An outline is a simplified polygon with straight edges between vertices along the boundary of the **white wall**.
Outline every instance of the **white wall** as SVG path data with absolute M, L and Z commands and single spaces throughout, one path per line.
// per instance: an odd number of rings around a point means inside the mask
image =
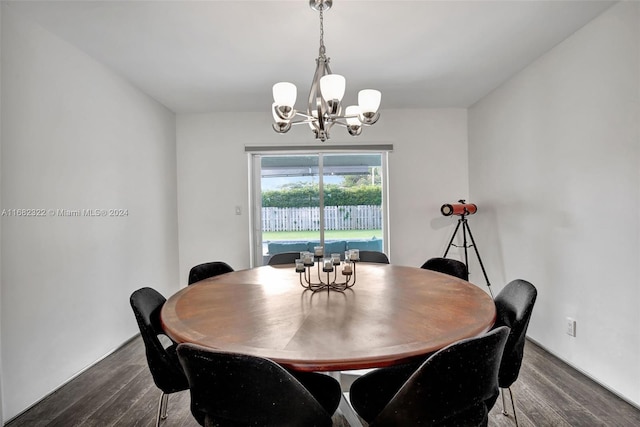
M 640 331 L 639 212 L 640 204 L 639 81 L 639 5 L 634 2 L 622 2 L 604 13 L 471 108 L 469 114 L 470 194 L 482 210 L 474 219 L 478 237 L 489 243 L 484 260 L 499 286 L 515 278 L 525 278 L 537 286 L 539 294 L 529 331 L 531 337 L 560 357 L 636 404 L 640 405 Z M 577 336 L 573 338 L 564 333 L 567 315 L 577 320 Z
M 440 210 L 441 204 L 454 202 L 461 198 L 467 199 L 468 193 L 467 111 L 463 109 L 427 109 L 423 110 L 384 110 L 384 117 L 373 127 L 364 130 L 373 137 L 394 143 L 394 151 L 389 156 L 390 256 L 393 263 L 420 267 L 429 257 L 442 256 L 455 227 L 455 219 L 441 216 Z M 457 255 L 454 249 L 450 254 L 453 258 Z
M 62 217 L 47 213 L 46 217 L 2 216 L 1 312 L 3 411 L 5 422 L 137 333 L 137 328 L 128 300 L 132 290 L 150 284 L 166 295 L 177 291 L 178 276 L 175 144 L 175 115 L 89 57 L 33 24 L 23 21 L 2 3 L 2 117 L 1 200 L 4 209 L 128 209 L 128 217 Z
M 303 127 L 296 127 L 286 134 L 277 134 L 271 130 L 271 118 L 266 105 L 264 113 L 179 115 L 177 121 L 178 185 L 180 244 L 180 281 L 186 285 L 189 268 L 201 262 L 223 259 L 236 269 L 249 267 L 248 170 L 247 155 L 244 150 L 245 145 L 267 145 L 316 144 L 311 131 Z M 355 139 L 340 128 L 332 130 L 330 144 L 352 143 L 394 143 L 394 152 L 390 154 L 390 219 L 391 239 L 390 256 L 394 263 L 419 266 L 429 257 L 442 255 L 456 221 L 440 216 L 440 204 L 466 197 L 468 191 L 466 113 L 465 109 L 439 109 L 435 110 L 383 110 L 379 122 L 373 127 L 364 129 L 363 135 Z M 236 216 L 234 210 L 236 205 L 242 206 L 242 216 Z

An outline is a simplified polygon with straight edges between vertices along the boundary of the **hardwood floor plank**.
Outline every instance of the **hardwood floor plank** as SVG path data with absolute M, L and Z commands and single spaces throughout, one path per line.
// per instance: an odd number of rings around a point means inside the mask
M 537 363 L 533 360 L 530 365 L 541 367 L 537 369 L 546 377 L 562 379 L 562 391 L 588 410 L 596 418 L 605 420 L 610 419 L 612 413 L 617 414 L 613 417 L 627 425 L 640 425 L 640 419 L 636 408 L 620 399 L 608 390 L 578 371 L 573 369 L 567 370 L 564 362 L 541 349 L 533 343 L 529 343 L 531 348 L 532 358 L 537 357 L 541 359 Z
M 558 358 L 550 354 L 532 342 L 527 342 L 525 357 L 528 363 L 526 369 L 535 369 L 541 374 L 551 379 L 556 387 L 576 402 L 592 415 L 594 420 L 602 420 L 605 425 L 628 426 L 640 426 L 640 410 L 617 396 L 585 375 L 570 367 Z
M 52 422 L 53 419 L 66 410 L 85 398 L 86 390 L 100 389 L 109 379 L 114 373 L 114 371 L 119 363 L 121 353 L 125 358 L 130 354 L 135 354 L 139 355 L 139 345 L 133 345 L 129 344 L 124 347 L 118 353 L 104 359 L 74 379 L 45 398 L 17 419 L 11 422 L 10 426 L 22 426 L 45 425 Z M 147 369 L 145 365 L 140 365 L 140 369 Z
M 115 421 L 114 425 L 129 425 L 133 427 L 154 427 L 157 413 L 157 409 L 160 392 L 152 383 L 151 376 L 148 372 L 144 372 L 148 378 L 146 381 L 150 386 L 145 393 L 141 395 L 139 400 L 122 414 L 122 416 Z M 174 425 L 174 414 L 171 412 L 174 407 L 174 396 L 169 396 L 169 405 L 168 418 L 170 421 L 170 425 Z
M 94 422 L 102 426 L 113 425 L 117 425 L 121 415 L 130 408 L 136 406 L 148 390 L 153 389 L 157 391 L 156 387 L 148 382 L 148 373 L 140 370 L 119 392 L 113 395 L 107 400 L 88 417 L 86 422 L 92 423 Z
M 88 418 L 107 401 L 122 390 L 129 382 L 129 380 L 137 375 L 141 368 L 134 365 L 122 365 L 113 370 L 108 378 L 104 380 L 101 387 L 93 387 L 83 393 L 82 397 L 51 420 L 51 426 L 59 426 L 63 427 L 78 426 L 85 426 Z

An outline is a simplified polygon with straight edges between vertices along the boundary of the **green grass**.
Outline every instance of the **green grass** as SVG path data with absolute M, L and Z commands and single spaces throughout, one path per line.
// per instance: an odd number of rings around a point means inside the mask
M 382 238 L 382 232 L 379 228 L 374 230 L 331 230 L 325 231 L 325 240 L 354 239 L 370 239 L 373 237 Z M 318 240 L 320 235 L 318 231 L 289 231 L 287 232 L 263 232 L 263 241 L 294 240 Z

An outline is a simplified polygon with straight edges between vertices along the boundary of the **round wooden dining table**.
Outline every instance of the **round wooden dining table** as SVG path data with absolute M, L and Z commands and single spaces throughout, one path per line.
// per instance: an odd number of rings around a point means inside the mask
M 489 330 L 495 321 L 496 311 L 492 298 L 477 286 L 451 276 L 419 268 L 386 264 L 358 263 L 356 284 L 343 292 L 305 290 L 300 283 L 300 276 L 291 265 L 267 266 L 233 272 L 210 278 L 186 287 L 169 298 L 161 310 L 162 328 L 177 343 L 189 342 L 219 350 L 254 355 L 270 359 L 288 368 L 300 371 L 334 371 L 381 367 L 414 360 L 462 339 L 479 335 Z

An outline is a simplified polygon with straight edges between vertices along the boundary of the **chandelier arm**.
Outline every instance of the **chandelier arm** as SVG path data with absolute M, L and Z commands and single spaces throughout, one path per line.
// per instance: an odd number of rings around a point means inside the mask
M 330 67 L 329 62 L 329 58 L 326 58 L 325 64 L 325 68 L 326 72 L 325 74 L 333 74 Z
M 302 117 L 303 117 L 308 121 L 312 121 L 316 119 L 315 117 L 311 116 L 306 113 L 298 111 L 296 111 L 296 115 Z
M 332 120 L 332 125 L 338 125 L 344 127 L 349 127 L 349 125 L 345 122 L 340 121 L 341 118 L 342 120 L 342 117 L 340 117 Z
M 337 123 L 344 125 L 349 125 L 346 123 L 346 119 L 355 118 L 361 119 L 359 118 L 361 117 L 357 114 L 348 114 L 340 115 L 342 114 L 338 114 L 330 116 L 330 120 Z M 339 121 L 344 119 L 344 122 Z M 363 124 L 365 123 L 360 123 Z
M 284 117 L 277 107 L 274 107 L 275 114 L 281 119 L 294 124 L 301 122 L 308 122 L 316 119 L 314 117 L 309 115 L 303 112 L 296 110 L 292 110 L 290 116 Z M 296 121 L 293 121 L 295 117 L 300 118 Z
M 306 120 L 293 121 L 289 123 L 293 126 L 304 124 L 306 124 L 313 123 L 315 120 L 306 119 Z
M 325 120 L 324 124 L 325 130 L 325 134 L 326 132 L 327 136 L 329 135 L 329 131 L 333 126 L 334 123 L 333 120 L 329 119 L 330 120 Z
M 319 130 L 324 132 L 325 130 L 325 123 L 324 110 L 322 105 L 322 101 L 319 102 L 316 101 L 316 104 L 317 118 L 315 121 Z
M 321 101 L 322 107 L 323 112 L 327 110 L 326 106 L 320 92 L 320 80 L 323 76 L 327 74 L 326 70 L 327 62 L 326 58 L 319 57 L 315 60 L 317 64 L 309 94 L 308 103 L 308 107 L 307 111 L 308 115 L 313 116 L 313 111 L 317 109 L 317 103 L 318 97 Z M 321 117 L 319 114 L 318 118 Z M 317 112 L 320 114 L 320 111 Z

